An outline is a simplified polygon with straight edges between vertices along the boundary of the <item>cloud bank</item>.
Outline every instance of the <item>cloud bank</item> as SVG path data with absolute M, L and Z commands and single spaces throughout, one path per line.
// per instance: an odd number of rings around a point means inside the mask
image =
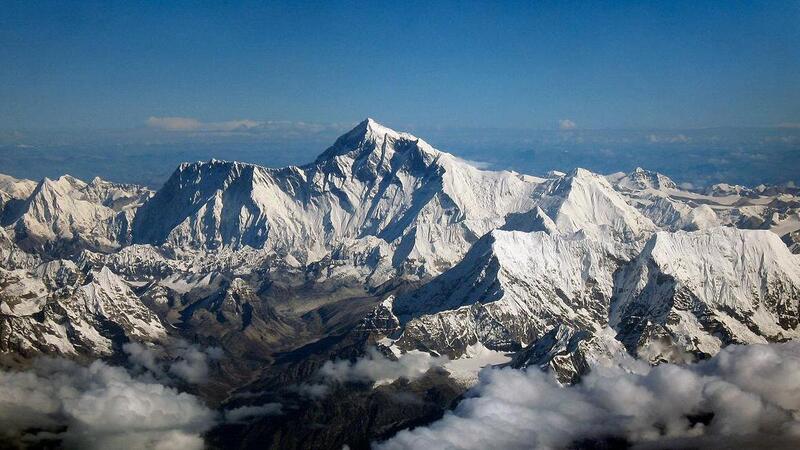
M 30 445 L 43 441 L 61 441 L 66 448 L 95 449 L 119 448 L 136 449 L 158 449 L 179 448 L 186 450 L 203 448 L 202 433 L 215 425 L 216 413 L 204 406 L 198 398 L 144 378 L 134 378 L 126 370 L 97 361 L 86 368 L 68 360 L 43 359 L 36 362 L 32 370 L 24 372 L 0 372 L 0 441 L 20 442 Z
M 581 384 L 570 387 L 562 387 L 549 375 L 536 370 L 524 371 L 509 369 L 482 371 L 480 383 L 455 410 L 429 426 L 403 431 L 376 447 L 383 450 L 421 448 L 475 449 L 491 448 L 528 449 L 562 448 L 589 440 L 622 439 L 643 448 L 670 448 L 692 446 L 755 444 L 767 448 L 800 446 L 800 342 L 781 344 L 727 347 L 711 360 L 688 366 L 664 364 L 640 374 L 631 374 L 621 370 L 599 369 L 585 378 Z

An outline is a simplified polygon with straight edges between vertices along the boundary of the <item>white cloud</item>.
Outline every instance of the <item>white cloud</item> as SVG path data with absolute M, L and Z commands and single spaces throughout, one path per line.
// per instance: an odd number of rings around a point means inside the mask
M 148 128 L 155 130 L 164 131 L 178 135 L 203 136 L 211 135 L 220 136 L 234 135 L 238 136 L 243 134 L 261 136 L 274 136 L 286 138 L 307 136 L 310 134 L 345 131 L 349 125 L 343 124 L 327 124 L 286 121 L 262 121 L 247 119 L 241 119 L 218 122 L 205 122 L 195 118 L 183 117 L 161 117 L 151 116 L 145 122 Z
M 185 131 L 222 132 L 229 132 L 242 130 L 246 130 L 262 126 L 265 123 L 257 121 L 246 119 L 218 122 L 203 122 L 195 118 L 179 117 L 156 117 L 152 116 L 147 119 L 146 123 L 148 127 L 169 131 Z
M 123 369 L 97 361 L 86 367 L 67 360 L 42 359 L 36 362 L 32 370 L 24 372 L 0 372 L 0 439 L 7 441 L 22 441 L 30 443 L 46 438 L 58 438 L 66 447 L 95 449 L 116 448 L 139 449 L 180 448 L 187 450 L 203 448 L 202 433 L 215 424 L 216 414 L 205 406 L 195 397 L 152 381 L 134 378 Z
M 210 347 L 203 349 L 196 345 L 191 345 L 184 341 L 176 341 L 165 347 L 148 346 L 144 344 L 134 342 L 123 345 L 123 350 L 128 356 L 128 361 L 135 367 L 149 372 L 158 379 L 166 380 L 171 376 L 179 378 L 187 382 L 196 384 L 204 382 L 208 377 L 210 360 L 222 359 L 222 350 L 217 347 Z
M 456 158 L 462 162 L 482 170 L 486 170 L 491 168 L 493 164 L 489 162 L 477 160 L 473 160 L 460 158 Z
M 282 413 L 282 405 L 278 403 L 267 403 L 267 404 L 255 406 L 244 406 L 224 411 L 224 416 L 227 423 L 240 423 L 256 417 L 271 415 L 278 415 Z
M 673 135 L 659 135 L 652 133 L 647 136 L 648 142 L 652 144 L 665 143 L 687 143 L 691 142 L 691 138 L 682 133 Z
M 152 117 L 152 116 L 147 119 L 146 124 L 150 127 L 170 131 L 193 131 L 201 128 L 201 124 L 197 119 L 181 117 Z
M 128 356 L 128 361 L 135 366 L 143 369 L 149 371 L 154 374 L 159 375 L 163 375 L 163 369 L 158 360 L 161 356 L 156 348 L 136 342 L 131 342 L 123 345 L 123 350 Z
M 366 356 L 358 359 L 354 362 L 346 360 L 330 361 L 326 362 L 320 370 L 319 375 L 327 381 L 344 382 L 374 382 L 378 384 L 389 383 L 400 378 L 412 380 L 424 375 L 429 369 L 443 365 L 448 361 L 448 357 L 435 357 L 421 351 L 413 351 L 402 354 L 395 360 L 388 359 L 374 348 L 370 348 Z
M 174 375 L 190 383 L 200 383 L 207 379 L 209 370 L 208 363 L 208 358 L 206 354 L 194 346 L 189 346 L 180 354 L 179 359 L 170 365 L 169 369 L 169 373 Z
M 309 398 L 317 399 L 327 396 L 332 384 L 349 382 L 368 383 L 375 385 L 389 384 L 400 378 L 414 380 L 422 376 L 432 368 L 444 366 L 449 360 L 446 356 L 433 356 L 427 353 L 419 351 L 412 351 L 401 354 L 394 359 L 387 358 L 374 347 L 370 347 L 365 356 L 359 358 L 354 361 L 346 360 L 327 361 L 316 373 L 313 382 L 293 386 L 289 389 Z
M 456 409 L 431 425 L 401 432 L 388 441 L 377 445 L 379 449 L 440 448 L 474 449 L 491 448 L 562 448 L 584 439 L 620 438 L 647 448 L 667 448 L 677 446 L 699 446 L 722 442 L 758 442 L 760 446 L 800 444 L 800 342 L 786 344 L 730 346 L 710 360 L 687 366 L 663 364 L 641 374 L 633 374 L 617 369 L 597 369 L 576 386 L 564 387 L 555 382 L 552 376 L 536 370 L 493 369 L 482 371 L 480 383 Z M 707 417 L 706 423 L 689 420 L 693 417 Z
M 290 389 L 308 398 L 317 399 L 327 396 L 330 389 L 328 385 L 320 383 L 303 383 L 293 387 Z
M 572 130 L 577 128 L 577 124 L 573 121 L 568 119 L 562 119 L 560 120 L 559 121 L 559 129 L 564 130 Z

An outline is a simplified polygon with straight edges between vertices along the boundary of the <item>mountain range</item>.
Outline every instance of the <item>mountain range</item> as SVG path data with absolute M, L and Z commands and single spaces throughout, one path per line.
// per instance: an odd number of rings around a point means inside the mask
M 215 160 L 181 164 L 159 190 L 95 179 L 87 183 L 67 175 L 37 182 L 0 175 L 0 362 L 21 368 L 40 355 L 57 356 L 85 362 L 100 358 L 125 364 L 131 342 L 167 350 L 176 338 L 221 351 L 206 382 L 182 386 L 217 407 L 244 407 L 275 401 L 297 407 L 284 416 L 221 426 L 209 433 L 208 442 L 217 447 L 337 447 L 385 439 L 401 429 L 430 421 L 455 404 L 483 366 L 498 365 L 552 371 L 561 383 L 575 383 L 597 366 L 617 366 L 631 357 L 653 365 L 709 359 L 727 345 L 789 341 L 800 335 L 800 192 L 789 187 L 716 185 L 701 193 L 682 189 L 665 175 L 638 168 L 632 172 L 603 175 L 580 169 L 537 176 L 480 169 L 409 134 L 397 132 L 367 119 L 342 136 L 311 164 L 274 169 L 246 163 Z M 332 386 L 324 400 L 305 394 L 333 362 L 371 357 L 373 351 L 393 362 L 415 355 L 440 361 L 421 377 L 359 387 Z M 374 412 L 370 424 L 356 426 L 357 418 L 330 406 L 335 402 Z M 386 398 L 413 393 L 424 400 L 400 407 Z M 332 424 L 325 432 L 313 426 L 314 421 Z

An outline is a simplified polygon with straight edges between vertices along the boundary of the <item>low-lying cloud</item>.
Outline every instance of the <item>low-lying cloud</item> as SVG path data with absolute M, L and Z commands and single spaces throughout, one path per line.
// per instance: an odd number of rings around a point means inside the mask
M 203 348 L 180 340 L 171 344 L 168 348 L 149 345 L 134 342 L 123 345 L 123 349 L 128 356 L 128 361 L 135 369 L 148 372 L 160 380 L 166 380 L 170 378 L 177 378 L 189 383 L 196 384 L 206 381 L 209 374 L 209 361 L 221 359 L 223 355 L 222 350 L 217 347 Z
M 271 415 L 278 415 L 282 414 L 282 405 L 279 403 L 267 403 L 262 405 L 249 405 L 231 409 L 224 412 L 225 421 L 229 423 L 240 423 L 257 417 Z
M 324 364 L 319 373 L 321 377 L 327 380 L 338 382 L 374 382 L 380 384 L 389 383 L 400 378 L 412 380 L 420 377 L 433 367 L 442 366 L 448 361 L 447 357 L 437 357 L 424 352 L 414 351 L 402 354 L 395 360 L 388 358 L 375 349 L 370 347 L 367 355 L 353 362 L 347 360 L 329 361 Z
M 97 361 L 86 367 L 67 360 L 41 359 L 36 362 L 31 370 L 22 372 L 0 371 L 0 440 L 31 445 L 44 440 L 61 442 L 66 448 L 95 449 L 119 448 L 138 449 L 156 449 L 179 448 L 186 450 L 203 448 L 202 433 L 215 425 L 216 413 L 205 406 L 197 397 L 146 379 L 132 377 L 126 370 Z
M 449 361 L 446 356 L 435 356 L 419 351 L 414 351 L 401 354 L 394 359 L 390 359 L 373 347 L 367 351 L 365 356 L 359 358 L 354 361 L 348 360 L 327 361 L 316 374 L 314 383 L 303 383 L 293 388 L 296 392 L 311 398 L 320 398 L 326 396 L 329 390 L 329 385 L 337 383 L 371 383 L 375 385 L 389 384 L 400 378 L 414 380 L 420 377 L 433 368 L 442 366 Z
M 431 425 L 401 432 L 391 439 L 378 445 L 379 449 L 439 448 L 458 449 L 509 448 L 562 448 L 589 440 L 622 439 L 639 447 L 662 448 L 742 443 L 757 443 L 765 448 L 800 444 L 800 342 L 781 344 L 741 346 L 730 346 L 710 360 L 687 366 L 664 364 L 640 374 L 633 374 L 617 369 L 598 369 L 586 377 L 579 385 L 562 387 L 549 375 L 536 370 L 493 369 L 482 371 L 480 383 L 456 409 Z

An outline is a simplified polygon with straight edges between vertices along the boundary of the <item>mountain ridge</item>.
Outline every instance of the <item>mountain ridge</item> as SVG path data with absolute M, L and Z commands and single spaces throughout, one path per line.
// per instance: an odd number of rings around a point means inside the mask
M 83 361 L 95 358 L 130 361 L 122 346 L 134 342 L 160 349 L 176 339 L 219 349 L 226 356 L 214 361 L 210 382 L 191 387 L 211 401 L 237 407 L 286 399 L 303 403 L 300 385 L 316 391 L 323 365 L 342 359 L 375 363 L 377 353 L 396 363 L 409 356 L 444 362 L 418 381 L 427 389 L 466 389 L 482 367 L 496 364 L 552 371 L 561 384 L 575 383 L 595 367 L 682 362 L 711 357 L 726 345 L 785 341 L 800 334 L 800 255 L 793 254 L 800 223 L 800 198 L 785 191 L 720 187 L 709 194 L 685 190 L 665 176 L 639 168 L 627 174 L 600 175 L 581 168 L 539 177 L 512 172 L 482 170 L 409 134 L 396 132 L 368 118 L 338 139 L 309 164 L 276 168 L 218 159 L 180 164 L 158 191 L 96 179 L 87 183 L 69 176 L 35 182 L 0 177 L 0 352 L 25 362 L 39 355 L 58 355 Z M 405 380 L 390 389 L 422 389 L 415 380 Z M 258 437 L 270 427 L 243 430 Z

